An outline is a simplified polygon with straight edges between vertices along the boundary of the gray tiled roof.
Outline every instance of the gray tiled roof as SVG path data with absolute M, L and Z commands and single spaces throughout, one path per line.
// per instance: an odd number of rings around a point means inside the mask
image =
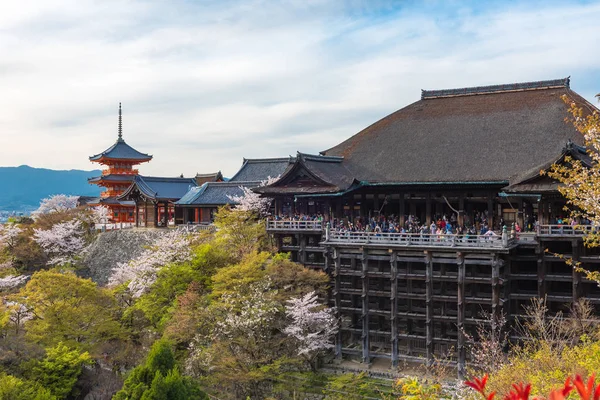
M 236 204 L 229 198 L 231 197 L 243 195 L 243 192 L 240 186 L 251 188 L 256 188 L 259 184 L 258 182 L 207 182 L 200 186 L 191 188 L 180 200 L 175 203 L 176 205 L 187 206 L 220 206 L 228 204 Z
M 241 168 L 229 181 L 232 182 L 259 182 L 268 179 L 269 177 L 274 178 L 283 174 L 286 170 L 294 161 L 294 157 L 288 157 L 284 158 L 249 159 L 245 159 Z
M 163 201 L 165 200 L 174 201 L 178 200 L 186 194 L 191 187 L 197 186 L 194 178 L 181 178 L 159 177 L 152 177 L 136 175 L 133 184 L 118 198 L 121 199 L 129 198 L 127 197 L 136 190 L 148 198 L 155 200 Z
M 120 137 L 113 145 L 103 152 L 93 156 L 89 157 L 90 161 L 98 161 L 102 159 L 121 160 L 134 160 L 142 162 L 151 160 L 153 156 L 143 153 L 139 152 L 130 146 Z

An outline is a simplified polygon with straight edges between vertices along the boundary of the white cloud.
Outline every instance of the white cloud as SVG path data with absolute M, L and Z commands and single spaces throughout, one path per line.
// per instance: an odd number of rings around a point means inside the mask
M 269 1 L 145 2 L 51 0 L 0 4 L 0 73 L 0 128 L 0 164 L 91 169 L 87 157 L 109 147 L 116 137 L 116 113 L 118 101 L 123 101 L 125 139 L 138 150 L 153 154 L 156 159 L 140 168 L 144 174 L 173 175 L 220 170 L 231 176 L 241 164 L 242 157 L 285 156 L 296 151 L 315 152 L 331 147 L 392 111 L 419 99 L 421 88 L 430 89 L 546 79 L 572 75 L 572 87 L 591 101 L 600 88 L 585 86 L 600 81 L 600 52 L 593 50 L 600 37 L 596 24 L 600 17 L 600 4 L 524 3 L 505 10 L 500 4 L 486 9 L 470 9 L 462 4 L 451 9 L 427 2 L 424 9 L 416 4 L 397 10 L 391 1 Z

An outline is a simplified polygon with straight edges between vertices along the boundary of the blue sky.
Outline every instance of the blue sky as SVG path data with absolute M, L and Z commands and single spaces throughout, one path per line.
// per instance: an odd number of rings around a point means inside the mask
M 594 95 L 600 91 L 600 1 L 423 1 L 347 0 L 146 1 L 26 0 L 0 3 L 0 128 L 0 166 L 25 164 L 56 169 L 92 169 L 87 157 L 108 148 L 116 139 L 118 102 L 123 102 L 125 139 L 138 150 L 155 155 L 152 162 L 141 167 L 141 173 L 167 176 L 222 171 L 230 177 L 246 158 L 285 156 L 300 151 L 316 153 L 334 145 L 395 110 L 419 99 L 421 89 L 449 88 L 570 77 L 573 89 L 597 105 Z

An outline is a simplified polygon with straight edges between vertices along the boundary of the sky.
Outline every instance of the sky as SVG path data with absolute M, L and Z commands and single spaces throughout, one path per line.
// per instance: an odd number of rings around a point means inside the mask
M 128 144 L 155 157 L 150 163 L 140 166 L 141 174 L 164 176 L 192 175 L 220 171 L 231 177 L 246 158 L 283 157 L 301 152 L 314 153 L 328 149 L 392 112 L 420 99 L 420 89 L 440 89 L 571 77 L 571 88 L 596 105 L 594 95 L 600 92 L 600 1 L 502 1 L 272 0 L 141 1 L 127 0 L 20 0 L 0 3 L 0 166 L 28 165 L 56 169 L 94 169 L 87 157 L 109 148 L 117 138 L 118 102 L 123 104 L 123 135 Z

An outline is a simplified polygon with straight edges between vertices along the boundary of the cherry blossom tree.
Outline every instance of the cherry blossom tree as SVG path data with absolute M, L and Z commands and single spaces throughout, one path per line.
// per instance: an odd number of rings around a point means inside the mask
M 243 211 L 249 211 L 256 212 L 261 217 L 265 217 L 268 213 L 272 200 L 269 198 L 263 197 L 259 194 L 254 192 L 248 187 L 241 186 L 239 187 L 242 191 L 242 194 L 238 196 L 227 196 L 231 201 L 236 204 L 236 209 L 239 209 Z M 279 179 L 279 176 L 274 178 L 270 177 L 260 182 L 259 187 L 271 185 Z
M 26 282 L 28 280 L 29 276 L 24 275 L 12 276 L 14 275 L 9 275 L 2 278 L 0 278 L 0 292 L 6 290 L 8 290 L 16 288 L 20 286 Z
M 30 308 L 23 304 L 17 302 L 11 301 L 5 301 L 3 305 L 3 312 L 7 317 L 8 322 L 14 326 L 15 332 L 17 335 L 25 322 L 32 319 L 34 315 Z
M 136 298 L 147 292 L 152 284 L 156 281 L 158 271 L 163 267 L 171 263 L 182 263 L 191 260 L 192 256 L 190 246 L 192 238 L 192 234 L 178 229 L 169 232 L 161 236 L 138 257 L 126 263 L 118 263 L 116 268 L 114 268 L 109 279 L 109 286 L 115 286 L 129 282 L 128 288 L 133 297 Z
M 23 231 L 17 224 L 11 223 L 7 223 L 9 224 L 0 225 L 0 247 L 7 247 L 9 250 L 14 248 L 17 243 L 18 238 L 19 234 Z
M 62 194 L 56 194 L 42 200 L 38 209 L 31 214 L 35 217 L 39 215 L 52 213 L 59 212 L 63 212 L 77 207 L 79 198 L 78 196 L 73 196 Z
M 95 224 L 107 224 L 110 217 L 111 213 L 109 208 L 105 206 L 96 206 L 91 209 L 92 213 L 92 222 Z
M 290 324 L 284 329 L 284 333 L 295 339 L 297 343 L 297 354 L 305 358 L 313 369 L 316 356 L 322 351 L 329 349 L 333 347 L 331 340 L 333 336 L 338 330 L 338 322 L 334 315 L 334 311 L 318 303 L 318 297 L 314 291 L 300 297 L 288 300 L 286 308 L 286 314 L 291 320 Z
M 48 263 L 52 265 L 65 264 L 74 262 L 77 257 L 80 256 L 85 247 L 84 232 L 81 221 L 74 219 L 66 222 L 56 224 L 49 230 L 34 229 L 34 234 L 33 239 L 44 251 L 50 257 Z

